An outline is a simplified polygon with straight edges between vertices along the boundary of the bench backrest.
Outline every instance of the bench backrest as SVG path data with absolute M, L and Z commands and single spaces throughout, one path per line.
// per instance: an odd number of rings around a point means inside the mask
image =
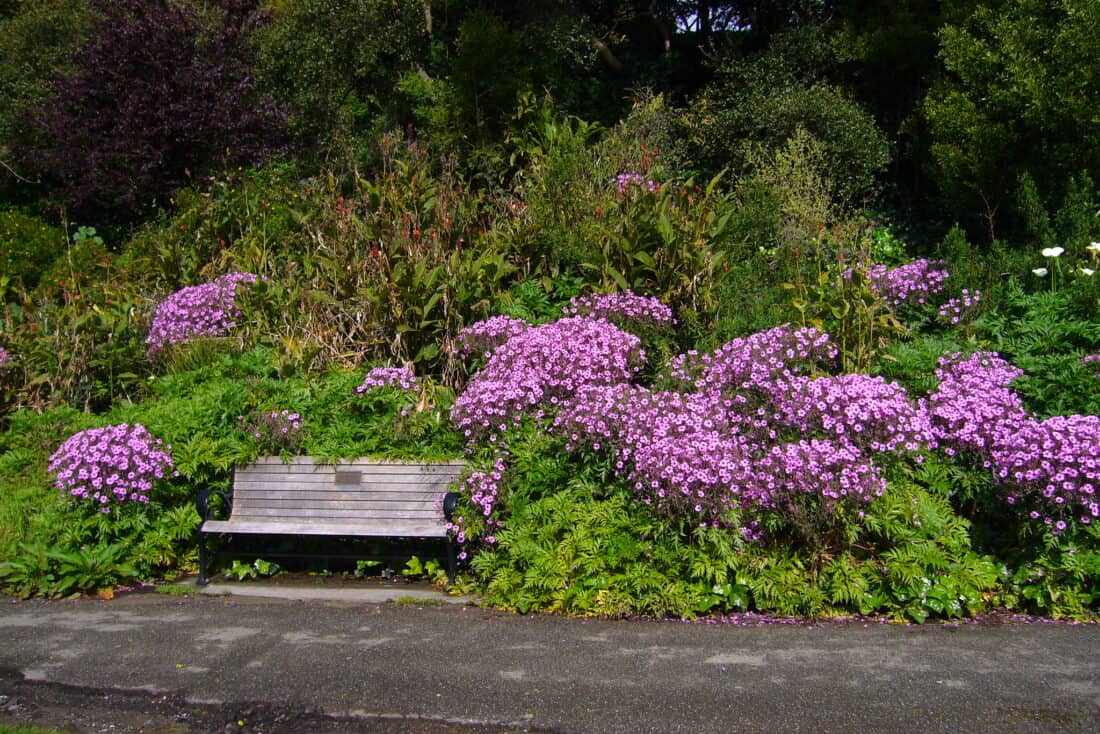
M 423 464 L 360 459 L 331 464 L 316 464 L 311 457 L 296 457 L 287 463 L 278 457 L 265 457 L 234 472 L 231 521 L 235 523 L 277 523 L 284 526 L 282 531 L 338 534 L 344 529 L 351 531 L 373 530 L 374 534 L 402 533 L 432 535 L 443 535 L 442 498 L 466 465 L 461 462 Z

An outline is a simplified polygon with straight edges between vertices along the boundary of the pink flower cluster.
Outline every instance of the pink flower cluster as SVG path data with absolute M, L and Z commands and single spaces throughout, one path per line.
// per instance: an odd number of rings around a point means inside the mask
M 9 355 L 3 347 L 0 347 L 0 371 L 2 371 L 8 367 L 13 361 L 12 357 Z
M 911 401 L 902 387 L 885 379 L 861 374 L 848 374 L 816 379 L 796 378 L 791 392 L 778 396 L 778 415 L 785 424 L 806 435 L 823 435 L 873 452 L 916 451 L 934 444 L 932 425 L 925 401 Z
M 1097 354 L 1088 355 L 1081 359 L 1082 364 L 1089 365 L 1096 365 L 1097 372 L 1096 373 L 1097 377 L 1100 377 L 1100 353 L 1095 353 Z
M 628 322 L 661 326 L 674 324 L 671 308 L 654 297 L 641 296 L 628 291 L 619 293 L 605 294 L 597 294 L 573 298 L 563 311 L 566 316 L 585 316 L 593 318 L 602 318 L 615 323 Z
M 783 327 L 735 341 L 708 355 L 681 355 L 673 370 L 687 391 L 658 391 L 627 384 L 587 388 L 562 403 L 551 428 L 565 439 L 568 450 L 583 447 L 614 450 L 615 471 L 631 482 L 641 501 L 716 526 L 727 522 L 731 510 L 788 514 L 802 501 L 814 497 L 830 510 L 839 501 L 866 501 L 882 493 L 885 481 L 864 450 L 880 452 L 922 448 L 931 443 L 931 426 L 923 402 L 910 403 L 900 387 L 876 378 L 853 376 L 812 380 L 798 374 L 818 361 L 835 359 L 835 348 L 821 332 Z M 749 539 L 760 538 L 759 523 L 742 518 L 742 533 Z M 788 435 L 803 436 L 798 442 L 785 442 Z
M 951 325 L 959 324 L 980 303 L 982 295 L 981 290 L 975 290 L 963 289 L 959 298 L 952 298 L 938 309 L 938 314 L 940 318 L 948 320 Z
M 488 358 L 494 350 L 509 339 L 531 328 L 529 323 L 521 319 L 502 315 L 498 315 L 485 320 L 479 321 L 459 331 L 456 341 L 463 356 L 475 354 Z
M 50 458 L 48 468 L 55 476 L 55 486 L 70 497 L 93 502 L 103 513 L 109 513 L 112 505 L 120 505 L 127 502 L 147 503 L 155 482 L 165 477 L 172 467 L 171 448 L 152 436 L 145 427 L 139 424 L 120 424 L 78 432 L 65 441 Z
M 615 186 L 618 193 L 623 194 L 632 187 L 636 187 L 652 193 L 657 191 L 659 187 L 657 183 L 636 172 L 623 172 L 614 177 L 611 183 Z
M 930 296 L 942 291 L 950 273 L 942 268 L 943 262 L 920 259 L 892 269 L 880 264 L 872 264 L 865 271 L 874 289 L 892 306 L 924 304 Z
M 700 354 L 694 351 L 676 357 L 670 364 L 669 375 L 690 388 L 699 389 L 711 387 L 730 393 L 746 393 L 766 396 L 769 400 L 779 391 L 788 389 L 796 376 L 808 374 L 815 370 L 834 366 L 839 351 L 828 335 L 814 328 L 795 328 L 785 324 L 763 332 L 732 340 L 711 354 Z
M 262 412 L 249 421 L 243 416 L 238 416 L 241 431 L 269 449 L 279 451 L 294 451 L 299 447 L 304 436 L 302 417 L 299 413 L 285 409 Z
M 394 387 L 404 390 L 414 390 L 419 389 L 419 382 L 412 370 L 407 367 L 378 367 L 370 370 L 366 373 L 363 383 L 355 388 L 355 392 L 361 396 L 373 390 L 385 387 Z
M 1008 386 L 1024 373 L 993 352 L 977 352 L 967 357 L 955 354 L 940 359 L 936 375 L 940 385 L 930 395 L 931 416 L 935 438 L 948 455 L 964 452 L 980 457 L 988 457 L 994 449 L 997 436 L 1028 418 L 1021 399 Z
M 238 285 L 256 283 L 257 276 L 250 273 L 231 273 L 219 277 L 210 283 L 184 288 L 172 294 L 157 307 L 149 334 L 146 340 L 148 355 L 154 355 L 169 345 L 184 343 L 196 337 L 227 335 L 235 326 L 240 314 L 236 299 Z
M 471 380 L 466 389 L 456 400 L 451 411 L 452 424 L 472 441 L 487 435 L 492 441 L 510 425 L 517 424 L 525 413 L 555 409 L 560 402 L 571 397 L 583 388 L 618 384 L 629 381 L 645 364 L 645 355 L 636 336 L 627 333 L 607 321 L 572 317 L 529 329 L 512 338 L 493 353 L 482 370 Z
M 964 451 L 976 456 L 1006 488 L 1009 504 L 1030 504 L 1032 519 L 1041 519 L 1057 534 L 1067 527 L 1066 518 L 1078 517 L 1083 524 L 1088 524 L 1100 516 L 1097 492 L 1100 487 L 1100 416 L 1059 416 L 1040 421 L 1029 415 L 1018 397 L 1008 386 L 1023 373 L 995 354 L 978 352 L 965 359 L 957 355 L 942 359 L 937 374 L 941 382 L 930 398 L 935 433 L 947 452 Z
M 1022 500 L 1032 500 L 1043 512 L 1032 510 L 1032 519 L 1041 518 L 1057 534 L 1066 528 L 1065 517 L 1079 517 L 1081 524 L 1089 524 L 1096 518 L 1100 518 L 1100 445 L 1100 416 L 1055 416 L 1043 421 L 1027 419 L 1014 431 L 1001 434 L 992 454 L 996 477 L 1011 488 L 1007 500 L 1013 505 Z

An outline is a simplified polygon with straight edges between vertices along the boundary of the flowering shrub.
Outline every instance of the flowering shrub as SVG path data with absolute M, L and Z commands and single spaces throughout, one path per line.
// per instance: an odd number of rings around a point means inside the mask
M 957 325 L 972 313 L 981 300 L 982 294 L 980 290 L 963 289 L 960 297 L 952 298 L 938 309 L 938 317 L 946 320 L 952 325 Z
M 920 259 L 890 270 L 885 265 L 873 264 L 867 268 L 867 275 L 875 289 L 883 299 L 893 306 L 908 305 L 920 305 L 926 303 L 928 297 L 942 291 L 950 273 L 941 268 L 943 262 L 936 262 L 925 259 Z
M 638 337 L 628 334 L 607 321 L 572 317 L 530 329 L 512 338 L 493 353 L 483 369 L 471 380 L 463 394 L 457 398 L 451 412 L 452 424 L 471 441 L 487 435 L 493 440 L 510 425 L 517 424 L 526 411 L 554 410 L 561 401 L 570 398 L 583 388 L 627 382 L 639 371 L 645 359 Z
M 134 502 L 147 504 L 155 483 L 164 478 L 173 466 L 171 447 L 156 439 L 140 424 L 120 424 L 82 431 L 68 438 L 49 459 L 49 470 L 54 474 L 56 487 L 72 498 L 91 501 L 104 513 L 110 513 L 111 507 Z
M 262 449 L 270 453 L 296 453 L 305 435 L 302 418 L 299 413 L 284 409 L 260 412 L 249 420 L 244 416 L 238 416 L 239 428 L 244 434 L 257 442 Z
M 798 378 L 792 384 L 793 390 L 778 397 L 778 414 L 787 425 L 804 434 L 818 434 L 875 452 L 891 452 L 901 448 L 914 452 L 934 443 L 930 419 L 925 401 L 911 402 L 902 387 L 883 378 L 857 374 L 812 379 Z
M 637 295 L 629 291 L 602 295 L 598 294 L 573 298 L 563 311 L 566 316 L 585 316 L 593 318 L 602 318 L 618 324 L 622 321 L 662 326 L 674 324 L 672 310 L 655 298 Z
M 636 188 L 652 193 L 657 191 L 659 187 L 657 183 L 636 172 L 624 172 L 619 174 L 611 181 L 620 195 L 625 193 L 632 188 Z
M 492 351 L 511 338 L 529 329 L 531 325 L 522 319 L 499 315 L 475 323 L 461 330 L 457 335 L 456 341 L 463 356 L 469 356 L 474 353 L 488 358 Z
M 153 356 L 169 345 L 185 343 L 197 337 L 227 335 L 235 326 L 240 314 L 236 299 L 238 285 L 256 283 L 257 276 L 250 273 L 231 273 L 219 277 L 210 283 L 184 288 L 172 294 L 157 307 L 149 334 L 146 340 L 148 355 Z
M 403 390 L 414 390 L 419 389 L 419 382 L 412 370 L 407 367 L 378 367 L 368 371 L 362 384 L 355 389 L 356 393 L 361 396 L 374 390 L 386 387 L 393 387 Z
M 730 341 L 711 354 L 700 355 L 696 352 L 689 352 L 674 359 L 669 371 L 672 378 L 695 388 L 710 387 L 733 393 L 748 393 L 773 397 L 778 389 L 785 389 L 794 377 L 835 364 L 837 349 L 827 334 L 810 327 L 798 328 L 786 324 L 766 331 Z
M 994 353 L 977 352 L 964 359 L 959 353 L 940 359 L 936 375 L 940 385 L 929 395 L 934 437 L 950 456 L 960 451 L 972 453 L 980 457 L 988 457 L 994 448 L 998 435 L 1027 419 L 1026 411 L 1020 399 L 1008 386 L 1024 373 Z
M 1100 451 L 1100 416 L 1058 416 L 1042 421 L 1030 419 L 1021 422 L 1017 430 L 1000 434 L 991 454 L 996 476 L 1011 488 L 1007 500 L 1012 504 L 1029 499 L 1038 508 L 1031 511 L 1032 520 L 1042 518 L 1056 535 L 1067 528 L 1067 519 L 1079 518 L 1081 523 L 1087 525 L 1100 516 Z

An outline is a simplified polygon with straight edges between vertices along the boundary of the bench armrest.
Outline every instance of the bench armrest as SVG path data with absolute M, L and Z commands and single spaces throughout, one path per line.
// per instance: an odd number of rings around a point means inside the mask
M 452 521 L 452 517 L 457 505 L 459 497 L 458 493 L 449 490 L 444 496 L 442 507 L 443 513 L 445 518 L 448 522 Z
M 224 493 L 218 490 L 203 489 L 205 490 L 200 490 L 196 498 L 196 509 L 200 517 L 203 522 L 214 518 L 214 514 L 210 505 L 210 499 L 214 496 L 220 497 L 227 512 L 231 509 L 232 503 L 230 498 Z

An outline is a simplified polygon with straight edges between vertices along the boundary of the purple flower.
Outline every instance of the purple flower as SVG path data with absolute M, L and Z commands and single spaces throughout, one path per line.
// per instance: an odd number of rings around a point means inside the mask
M 586 316 L 592 318 L 605 319 L 614 323 L 629 322 L 662 326 L 675 324 L 670 308 L 655 298 L 642 296 L 627 292 L 588 296 L 573 298 L 563 311 L 566 316 Z
M 356 393 L 361 396 L 376 389 L 387 387 L 393 387 L 403 390 L 415 390 L 420 388 L 419 382 L 412 370 L 407 367 L 378 367 L 368 371 L 362 384 L 355 389 Z
M 892 306 L 925 304 L 928 297 L 942 291 L 945 281 L 951 276 L 948 271 L 941 269 L 942 262 L 920 259 L 890 270 L 884 265 L 872 264 L 865 270 L 873 288 Z
M 153 437 L 141 424 L 120 424 L 78 432 L 65 441 L 49 459 L 49 471 L 54 475 L 56 487 L 71 498 L 91 501 L 101 505 L 104 512 L 109 512 L 108 503 L 119 504 L 130 502 L 149 503 L 148 493 L 157 481 L 164 478 L 173 465 L 169 447 Z
M 516 336 L 530 328 L 530 324 L 521 319 L 500 315 L 470 325 L 459 332 L 456 340 L 463 356 L 468 356 L 473 353 L 479 354 L 486 357 L 490 356 L 491 352 L 512 337 Z
M 249 273 L 231 273 L 219 277 L 210 283 L 184 288 L 172 294 L 157 307 L 146 343 L 148 355 L 153 356 L 169 345 L 185 343 L 197 337 L 227 335 L 236 325 L 240 312 L 236 305 L 237 289 L 239 285 L 256 283 L 258 279 L 256 275 Z

